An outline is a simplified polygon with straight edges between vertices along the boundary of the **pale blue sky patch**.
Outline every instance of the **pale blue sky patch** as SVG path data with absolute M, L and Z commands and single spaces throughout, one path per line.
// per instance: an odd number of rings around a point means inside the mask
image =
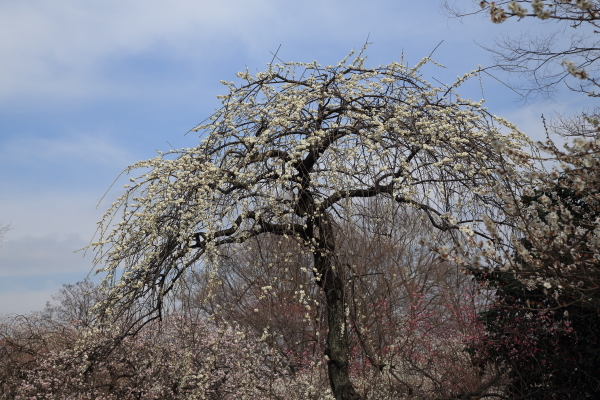
M 83 248 L 88 242 L 78 234 L 51 234 L 42 236 L 35 236 L 27 235 L 8 241 L 0 254 L 0 278 L 6 278 L 29 277 L 33 279 L 48 275 L 66 274 L 75 273 L 81 274 L 86 263 L 91 271 L 91 256 L 84 260 L 82 252 L 77 254 L 73 250 Z

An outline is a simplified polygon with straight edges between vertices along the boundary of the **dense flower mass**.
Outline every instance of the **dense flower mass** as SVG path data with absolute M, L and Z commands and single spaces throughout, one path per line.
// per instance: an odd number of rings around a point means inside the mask
M 65 324 L 35 316 L 14 318 L 2 321 L 0 325 L 1 348 L 0 399 L 101 399 L 105 400 L 140 399 L 251 399 L 268 398 L 268 393 L 285 395 L 287 382 L 281 372 L 280 357 L 256 338 L 232 326 L 215 329 L 204 321 L 192 321 L 173 314 L 161 324 L 156 322 L 146 325 L 136 336 L 120 337 L 116 326 L 105 331 L 80 326 Z
M 135 335 L 121 336 L 116 323 L 111 329 L 101 330 L 81 325 L 75 321 L 65 322 L 41 314 L 3 318 L 0 323 L 0 399 L 12 400 L 69 399 L 134 400 L 175 400 L 200 399 L 243 400 L 292 399 L 333 400 L 327 380 L 323 357 L 305 352 L 296 359 L 289 358 L 289 352 L 271 345 L 266 334 L 259 337 L 241 325 L 217 324 L 213 321 L 196 319 L 184 314 L 172 314 L 162 321 L 149 323 Z M 371 306 L 376 319 L 384 323 L 383 329 L 378 331 L 372 327 L 363 337 L 371 345 L 377 342 L 376 334 L 384 333 L 390 340 L 377 356 L 395 367 L 380 370 L 367 366 L 356 356 L 351 366 L 351 374 L 359 392 L 366 398 L 382 400 L 410 396 L 410 392 L 429 397 L 448 396 L 477 389 L 481 381 L 496 384 L 498 379 L 471 362 L 471 358 L 463 346 L 477 344 L 481 339 L 479 324 L 474 323 L 474 310 L 468 306 L 455 309 L 448 313 L 427 310 L 425 295 L 419 295 L 410 310 L 411 316 L 402 322 L 404 326 L 385 324 L 389 304 L 384 300 Z M 452 338 L 445 334 L 449 329 L 456 333 Z M 398 336 L 396 328 L 402 328 L 402 334 Z

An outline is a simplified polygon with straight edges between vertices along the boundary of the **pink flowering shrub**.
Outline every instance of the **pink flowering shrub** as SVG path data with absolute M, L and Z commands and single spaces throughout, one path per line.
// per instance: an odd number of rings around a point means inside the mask
M 458 303 L 446 293 L 442 293 L 438 308 L 431 307 L 431 297 L 422 293 L 414 293 L 415 302 L 407 307 L 406 312 L 389 322 L 383 324 L 382 331 L 352 330 L 357 343 L 354 349 L 357 355 L 361 353 L 361 347 L 365 356 L 357 356 L 351 369 L 363 398 L 374 399 L 413 398 L 460 398 L 467 394 L 490 397 L 493 392 L 503 384 L 503 376 L 493 364 L 483 362 L 479 353 L 472 350 L 478 348 L 484 339 L 484 329 L 478 319 L 476 306 L 469 295 L 465 295 Z M 380 316 L 387 313 L 387 301 L 383 299 L 372 307 L 374 316 Z M 381 341 L 375 336 L 383 336 L 383 343 L 378 346 Z

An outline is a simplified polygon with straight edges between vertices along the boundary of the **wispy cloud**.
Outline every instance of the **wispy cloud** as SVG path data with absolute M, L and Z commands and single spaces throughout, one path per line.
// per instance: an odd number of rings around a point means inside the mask
M 82 96 L 101 93 L 108 95 L 117 88 L 108 86 L 98 80 L 99 71 L 115 56 L 148 52 L 158 47 L 171 53 L 185 53 L 192 40 L 197 46 L 218 38 L 226 38 L 231 36 L 244 19 L 250 20 L 269 7 L 264 1 L 248 2 L 239 0 L 221 1 L 180 1 L 163 2 L 155 0 L 84 2 L 73 0 L 66 0 L 50 2 L 30 0 L 26 1 L 9 1 L 0 3 L 0 56 L 3 61 L 0 66 L 0 97 L 16 97 L 27 94 L 41 95 L 45 92 L 58 96 Z
M 21 165 L 76 162 L 85 161 L 86 164 L 123 165 L 125 166 L 132 161 L 132 155 L 122 146 L 117 145 L 112 139 L 100 133 L 78 133 L 69 135 L 49 137 L 27 134 L 19 136 L 14 136 L 4 141 L 0 153 L 0 163 L 15 167 Z
M 107 77 L 104 71 L 124 56 L 152 54 L 157 58 L 194 64 L 194 68 L 209 67 L 212 59 L 223 54 L 240 52 L 240 48 L 249 53 L 257 52 L 266 60 L 269 50 L 275 51 L 278 44 L 282 44 L 288 56 L 294 57 L 299 47 L 309 49 L 315 57 L 331 51 L 326 43 L 335 43 L 339 53 L 335 57 L 343 56 L 347 45 L 360 46 L 371 33 L 371 39 L 381 42 L 397 41 L 401 34 L 418 34 L 421 42 L 427 37 L 440 37 L 439 31 L 448 27 L 435 22 L 422 29 L 421 21 L 410 14 L 430 19 L 425 13 L 431 13 L 432 5 L 399 6 L 395 1 L 380 0 L 368 8 L 359 0 L 283 2 L 275 0 L 223 0 L 219 1 L 197 0 L 178 0 L 170 1 L 148 0 L 85 2 L 74 0 L 47 1 L 36 0 L 0 1 L 0 96 L 1 100 L 37 97 L 64 98 L 121 98 L 128 89 L 121 81 Z M 408 42 L 397 49 L 412 45 Z

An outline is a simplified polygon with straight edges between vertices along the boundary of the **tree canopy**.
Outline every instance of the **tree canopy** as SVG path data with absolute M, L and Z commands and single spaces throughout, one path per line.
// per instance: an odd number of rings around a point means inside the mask
M 336 399 L 358 399 L 348 374 L 347 280 L 353 277 L 352 266 L 340 263 L 336 253 L 336 226 L 342 221 L 353 221 L 369 200 L 395 203 L 415 208 L 439 230 L 455 232 L 455 238 L 479 234 L 480 213 L 498 220 L 501 204 L 488 188 L 510 184 L 505 179 L 508 173 L 526 165 L 527 156 L 520 148 L 528 143 L 526 137 L 507 121 L 490 115 L 480 102 L 460 98 L 455 89 L 476 71 L 459 78 L 453 85 L 434 87 L 421 78 L 418 71 L 428 58 L 413 68 L 399 62 L 374 68 L 367 68 L 362 53 L 350 61 L 350 56 L 335 66 L 322 67 L 315 62 L 270 64 L 267 70 L 253 75 L 246 71 L 237 74 L 242 83 L 222 82 L 230 92 L 222 97 L 223 107 L 192 131 L 201 133 L 201 143 L 195 148 L 173 150 L 127 168 L 126 173 L 145 168 L 107 212 L 100 224 L 100 239 L 92 244 L 98 251 L 97 261 L 108 275 L 105 284 L 110 290 L 106 300 L 97 307 L 102 316 L 119 316 L 136 305 L 149 306 L 146 316 L 159 316 L 166 296 L 192 267 L 217 268 L 220 247 L 247 242 L 262 235 L 277 235 L 283 240 L 294 240 L 311 258 L 314 283 L 321 288 L 326 298 L 328 330 L 326 356 L 331 387 Z M 284 259 L 292 255 L 282 250 L 277 256 Z M 443 245 L 437 249 L 443 257 L 448 251 Z

